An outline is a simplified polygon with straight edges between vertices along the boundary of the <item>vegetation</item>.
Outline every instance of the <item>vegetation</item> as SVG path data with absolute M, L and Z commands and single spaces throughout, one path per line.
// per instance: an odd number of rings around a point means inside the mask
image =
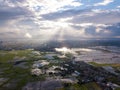
M 29 57 L 29 55 L 31 52 L 31 50 L 14 50 L 16 51 L 12 50 L 14 51 L 0 51 L 0 63 L 3 63 L 14 60 L 16 58 Z
M 114 68 L 120 68 L 120 64 L 115 63 L 117 64 L 101 64 L 94 62 L 90 62 L 88 63 L 97 67 L 106 66 L 110 66 Z
M 103 90 L 94 82 L 90 83 L 84 84 L 83 85 L 75 84 L 65 84 L 66 87 L 59 89 L 57 90 Z
M 0 85 L 0 90 L 17 90 L 21 90 L 23 86 L 25 86 L 28 82 L 41 81 L 45 80 L 46 75 L 35 76 L 31 75 L 31 71 L 32 65 L 34 62 L 34 61 L 39 60 L 46 60 L 44 59 L 46 58 L 42 57 L 39 56 L 43 56 L 47 53 L 42 52 L 41 54 L 40 52 L 40 55 L 37 55 L 32 54 L 32 50 L 14 50 L 16 51 L 12 50 L 14 51 L 0 51 L 0 78 L 4 78 L 7 79 L 6 81 L 1 84 Z M 103 90 L 94 82 L 89 82 L 91 83 L 81 84 L 75 84 L 65 83 L 62 85 L 65 87 L 58 90 Z M 66 54 L 67 58 L 60 59 L 58 56 L 54 56 L 54 58 L 53 60 L 49 60 L 50 64 L 43 67 L 45 70 L 45 68 L 47 69 L 53 66 L 57 66 L 64 62 L 65 61 L 69 60 L 72 56 L 71 54 Z M 115 68 L 120 68 L 120 64 L 100 64 L 93 62 L 91 62 L 89 63 L 97 67 L 106 66 L 111 66 Z M 15 66 L 16 61 L 22 60 L 22 59 L 24 60 L 26 68 L 19 67 Z M 107 81 L 117 82 L 119 81 L 116 81 L 116 78 L 111 78 Z M 12 87 L 12 84 L 14 85 L 14 89 Z M 9 84 L 11 85 L 10 87 L 9 87 L 8 83 Z M 120 88 L 115 89 L 118 90 L 120 89 Z M 119 84 L 120 84 L 120 83 L 116 83 Z
M 33 62 L 36 58 L 35 57 L 31 57 L 31 52 L 33 51 L 29 50 L 18 50 L 14 51 L 15 50 L 11 51 L 0 51 L 0 78 L 5 78 L 9 79 L 5 81 L 5 82 L 0 85 L 0 90 L 2 89 L 3 90 L 21 90 L 22 87 L 29 82 L 37 81 L 41 80 L 45 80 L 45 76 L 44 75 L 38 76 L 40 77 L 33 76 L 30 74 L 31 70 L 31 66 Z M 15 66 L 14 63 L 9 62 L 11 61 L 15 62 L 15 60 L 18 60 L 22 58 L 22 57 L 26 57 L 25 59 L 26 63 L 24 64 L 29 68 L 25 68 L 17 67 Z M 13 88 L 15 89 L 8 87 L 6 87 L 4 86 L 10 83 L 11 84 L 13 83 L 15 87 Z M 18 59 L 15 59 L 16 58 Z M 11 86 L 12 88 L 12 85 Z

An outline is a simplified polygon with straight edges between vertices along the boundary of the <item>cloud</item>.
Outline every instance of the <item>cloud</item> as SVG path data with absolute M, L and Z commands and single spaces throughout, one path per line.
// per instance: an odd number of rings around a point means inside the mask
M 19 7 L 13 7 L 5 6 L 5 8 L 0 8 L 0 23 L 4 23 L 10 20 L 15 20 L 21 18 L 31 17 L 32 16 L 32 12 L 25 8 Z
M 100 2 L 93 5 L 96 6 L 102 6 L 103 5 L 104 6 L 109 4 L 115 1 L 113 0 L 103 0 L 103 2 Z
M 97 12 L 92 12 L 92 11 L 89 13 L 86 12 L 86 13 L 82 15 L 82 14 L 79 15 L 75 17 L 71 20 L 68 21 L 75 24 L 85 23 L 89 23 L 104 24 L 110 24 L 119 23 L 120 21 L 120 17 L 119 19 L 120 13 L 120 11 L 118 10 L 108 10 L 106 11 L 99 11 L 99 14 L 98 12 L 96 13 Z
M 75 7 L 83 5 L 81 2 L 77 2 L 76 0 L 26 0 L 23 4 L 22 2 L 22 6 L 26 7 L 33 11 L 34 12 L 38 11 L 37 12 L 36 15 L 44 14 L 48 13 L 55 12 L 67 9 L 64 7 L 68 6 L 71 7 L 69 6 L 74 7 Z
M 119 33 L 118 28 L 114 28 L 114 30 L 112 29 L 115 24 L 120 22 L 120 12 L 119 7 L 115 5 L 116 8 L 113 8 L 110 3 L 115 2 L 112 0 L 105 0 L 102 2 L 94 1 L 94 3 L 89 3 L 92 1 L 87 2 L 89 1 L 84 2 L 83 0 L 0 0 L 0 29 L 1 27 L 0 34 L 0 38 L 4 39 L 4 37 L 6 38 L 19 39 L 17 38 L 26 39 L 47 39 L 44 41 L 48 41 L 54 39 L 81 39 L 86 38 L 84 39 L 91 38 L 96 38 L 111 37 L 120 36 L 120 35 L 116 33 Z M 93 6 L 92 5 L 96 3 L 96 6 Z M 101 6 L 106 5 L 105 8 Z M 87 6 L 88 4 L 91 5 L 91 6 Z
M 110 31 L 111 33 L 112 31 L 111 36 L 120 36 L 120 23 L 115 24 L 107 27 L 105 28 Z
M 120 8 L 120 6 L 117 6 L 117 8 Z
M 66 18 L 76 16 L 80 14 L 83 14 L 90 11 L 87 9 L 82 9 L 84 10 L 78 9 L 68 9 L 70 10 L 66 10 L 59 12 L 50 13 L 41 15 L 43 19 L 52 20 L 63 18 Z

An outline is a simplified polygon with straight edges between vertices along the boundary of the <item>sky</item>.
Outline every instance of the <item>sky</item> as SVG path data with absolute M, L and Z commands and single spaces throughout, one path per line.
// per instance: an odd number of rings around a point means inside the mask
M 120 0 L 0 0 L 0 40 L 5 40 L 9 39 L 14 40 L 22 39 L 27 40 L 32 40 L 36 39 L 49 41 L 50 40 L 71 40 L 92 39 L 109 39 L 113 38 L 114 39 L 119 39 L 120 37 Z

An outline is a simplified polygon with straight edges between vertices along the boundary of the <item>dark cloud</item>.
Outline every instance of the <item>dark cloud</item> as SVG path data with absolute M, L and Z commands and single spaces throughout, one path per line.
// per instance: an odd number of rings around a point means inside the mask
M 102 38 L 106 37 L 111 38 L 113 38 L 117 36 L 120 36 L 120 23 L 116 23 L 118 24 L 113 24 L 113 25 L 101 28 L 102 29 L 98 32 L 96 32 L 97 27 L 93 27 L 93 26 L 86 29 L 85 28 L 85 33 L 93 36 L 98 36 Z
M 27 17 L 33 14 L 32 12 L 25 7 L 20 6 L 21 4 L 27 0 L 1 0 L 0 3 L 0 24 L 3 24 L 7 21 L 11 20 L 15 20 L 22 17 Z M 17 4 L 18 2 L 21 3 L 20 5 Z M 14 6 L 11 6 L 12 5 Z
M 62 11 L 51 13 L 41 15 L 43 19 L 50 20 L 54 20 L 62 18 L 72 17 L 73 16 L 74 17 L 78 15 L 83 14 L 86 12 L 87 12 L 91 11 L 87 9 L 80 10 L 73 9 Z
M 98 38 L 96 37 L 100 38 L 98 37 L 103 38 L 113 38 L 117 36 L 120 36 L 120 23 L 116 23 L 118 24 L 113 24 L 109 26 L 104 27 L 100 26 L 91 25 L 84 28 L 84 27 L 72 25 L 72 28 L 74 28 L 74 30 L 79 30 L 84 29 L 85 30 L 85 34 L 86 36 L 89 35 L 93 37 L 94 39 L 95 37 Z M 100 29 L 98 32 L 97 29 Z
M 116 23 L 118 24 L 115 24 L 111 26 L 106 27 L 106 29 L 110 31 L 111 32 L 111 36 L 120 36 L 120 23 Z
M 79 30 L 83 28 L 80 26 L 72 25 L 70 26 L 76 30 Z
M 105 24 L 112 24 L 120 22 L 120 11 L 110 11 L 109 13 L 107 12 L 102 12 L 94 14 L 96 13 L 92 12 L 94 13 L 88 13 L 87 15 L 79 16 L 74 17 L 71 21 L 70 19 L 70 22 L 75 23 L 79 23 L 77 24 L 82 23 L 96 23 L 100 24 L 98 23 L 102 24 L 100 23 Z
M 10 20 L 15 19 L 22 17 L 27 17 L 31 15 L 33 15 L 31 14 L 33 13 L 28 10 L 24 8 L 18 7 L 11 7 L 4 9 L 0 9 L 0 22 L 4 22 L 3 23 Z
M 81 9 L 77 10 L 79 9 L 75 10 L 77 9 L 70 9 L 72 10 L 67 10 L 59 12 L 50 13 L 42 15 L 41 15 L 44 20 L 57 20 L 63 18 L 73 17 L 73 19 L 68 21 L 69 22 L 73 23 L 73 24 L 88 23 L 96 23 L 100 24 L 98 23 L 102 24 L 100 23 L 105 24 L 112 24 L 120 22 L 120 17 L 119 19 L 120 13 L 120 11 L 115 10 L 117 11 L 108 10 L 110 11 L 101 11 L 98 13 L 93 12 L 91 9 L 85 9 L 79 10 Z
M 10 2 L 15 3 L 20 2 L 21 3 L 27 1 L 25 0 L 7 0 Z
M 0 35 L 4 35 L 2 36 L 7 35 L 11 35 L 9 34 L 14 35 L 17 33 L 13 32 L 4 32 L 6 33 L 2 32 L 2 34 L 0 31 Z
M 91 26 L 87 28 L 86 27 L 85 32 L 87 34 L 96 35 L 96 27 L 92 26 Z

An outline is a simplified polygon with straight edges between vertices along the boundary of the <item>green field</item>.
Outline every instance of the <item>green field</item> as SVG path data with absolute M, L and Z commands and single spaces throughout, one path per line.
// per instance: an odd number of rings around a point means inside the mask
M 95 62 L 90 62 L 88 63 L 97 67 L 108 66 L 110 66 L 114 68 L 120 68 L 120 64 L 106 64 L 108 63 L 104 64 L 100 64 Z
M 75 84 L 71 84 L 67 87 L 65 87 L 57 90 L 103 90 L 94 82 L 90 82 L 92 83 L 82 84 L 84 85 Z
M 43 76 L 35 77 L 30 74 L 31 70 L 31 67 L 33 62 L 35 58 L 30 56 L 32 55 L 31 52 L 33 51 L 29 50 L 14 50 L 16 51 L 12 50 L 14 51 L 0 51 L 0 78 L 7 78 L 7 79 L 4 83 L 0 84 L 0 90 L 16 90 L 21 90 L 21 89 L 26 83 L 34 81 L 43 80 L 45 79 L 44 74 Z M 15 63 L 9 63 L 12 61 L 18 60 L 22 58 L 25 57 L 25 60 L 27 60 L 26 63 L 26 65 L 28 68 L 15 67 L 14 64 Z M 11 86 L 9 88 L 9 82 Z M 12 87 L 13 84 L 14 88 L 14 89 Z
M 24 86 L 29 82 L 40 81 L 45 80 L 46 76 L 44 73 L 44 75 L 36 76 L 31 75 L 31 69 L 34 62 L 34 61 L 39 60 L 47 60 L 49 59 L 46 59 L 42 56 L 46 55 L 46 52 L 40 52 L 40 55 L 36 55 L 31 52 L 34 50 L 15 50 L 11 51 L 0 51 L 0 78 L 5 78 L 6 80 L 1 84 L 0 82 L 0 90 L 21 90 L 23 86 Z M 103 90 L 94 82 L 90 82 L 92 83 L 82 84 L 83 85 L 75 84 L 71 84 L 66 87 L 59 89 L 60 90 Z M 45 68 L 49 68 L 50 67 L 59 65 L 66 60 L 68 59 L 64 58 L 66 59 L 61 59 L 56 56 L 55 56 L 53 60 L 48 60 L 51 62 L 49 65 L 45 66 Z M 93 62 L 91 62 L 89 63 L 97 67 L 106 66 L 111 66 L 115 68 L 120 68 L 120 64 L 100 64 Z M 18 67 L 14 65 L 17 60 L 19 61 L 20 60 L 25 61 L 25 66 L 27 66 L 27 68 Z M 110 81 L 115 81 L 117 80 L 113 78 L 112 77 Z M 119 88 L 115 90 L 120 90 Z M 68 57 L 70 57 L 69 55 Z
M 0 63 L 2 63 L 13 60 L 16 58 L 27 57 L 29 57 L 29 55 L 31 52 L 31 50 L 14 50 L 16 51 L 12 50 L 14 51 L 0 51 Z

